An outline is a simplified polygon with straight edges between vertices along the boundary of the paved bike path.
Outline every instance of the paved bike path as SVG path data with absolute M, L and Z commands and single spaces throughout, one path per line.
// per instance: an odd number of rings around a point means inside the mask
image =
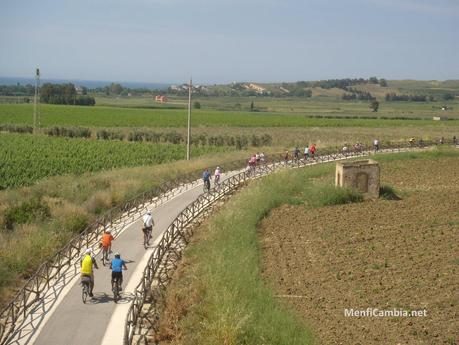
M 76 282 L 63 300 L 54 311 L 39 333 L 34 343 L 38 345 L 63 344 L 67 345 L 96 344 L 101 343 L 113 313 L 117 305 L 113 301 L 110 282 L 111 272 L 108 266 L 104 267 L 98 257 L 99 270 L 95 270 L 95 284 L 93 301 L 88 304 L 83 304 L 81 297 L 81 286 Z M 129 280 L 137 266 L 146 253 L 143 244 L 143 235 L 141 229 L 143 220 L 139 219 L 122 232 L 112 245 L 112 252 L 120 252 L 123 259 L 127 261 L 128 270 L 123 273 L 124 278 L 123 287 L 127 287 Z M 152 242 L 163 233 L 179 213 L 202 193 L 202 184 L 186 191 L 153 210 L 153 216 L 155 223 Z M 129 303 L 133 291 L 122 291 L 122 299 L 118 303 Z M 136 286 L 138 281 L 129 285 Z M 149 248 L 148 252 L 153 251 Z

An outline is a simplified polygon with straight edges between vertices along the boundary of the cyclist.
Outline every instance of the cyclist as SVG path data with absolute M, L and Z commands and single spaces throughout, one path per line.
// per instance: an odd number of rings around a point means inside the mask
M 207 167 L 203 173 L 203 181 L 208 191 L 209 189 L 210 191 L 210 183 L 211 175 L 208 168 Z
M 111 244 L 114 239 L 114 238 L 111 234 L 111 232 L 108 228 L 103 235 L 102 237 L 101 244 L 103 251 L 102 251 L 104 256 L 106 252 L 107 253 L 106 256 L 108 259 L 108 253 L 111 252 Z
M 289 159 L 289 151 L 287 151 L 289 150 L 285 151 L 284 158 L 284 164 L 287 164 Z
M 121 259 L 120 254 L 121 253 L 115 253 L 115 258 L 111 261 L 110 266 L 111 271 L 112 269 L 112 273 L 111 280 L 112 290 L 114 290 L 114 284 L 117 279 L 119 283 L 119 289 L 121 292 L 121 287 L 123 282 L 123 278 L 122 269 L 127 270 L 126 263 L 125 261 Z
M 304 149 L 304 159 L 307 160 L 309 159 L 309 148 L 307 145 Z
M 83 281 L 84 276 L 85 277 L 89 277 L 90 279 L 90 289 L 89 296 L 93 298 L 94 279 L 94 275 L 93 268 L 99 269 L 98 268 L 98 266 L 94 256 L 93 257 L 92 251 L 89 247 L 88 249 L 86 249 L 85 253 L 80 262 L 81 268 L 81 280 Z
M 144 215 L 143 220 L 143 227 L 142 229 L 144 233 L 144 238 L 145 236 L 147 240 L 145 242 L 146 245 L 149 245 L 149 241 L 150 241 L 152 230 L 154 223 L 154 221 L 152 217 L 152 213 L 151 210 L 148 210 L 146 215 Z
M 294 156 L 295 160 L 299 160 L 299 157 L 300 151 L 298 147 L 295 147 L 293 154 L 294 152 Z
M 261 154 L 260 152 L 260 162 L 263 164 L 265 161 L 266 157 L 263 151 Z
M 249 160 L 249 164 L 251 171 L 254 171 L 256 167 L 257 163 L 256 154 L 254 154 L 254 156 L 253 154 Z
M 380 147 L 379 139 L 374 139 L 373 142 L 374 152 L 380 151 L 379 150 L 379 145 Z
M 221 171 L 220 167 L 217 166 L 217 167 L 214 173 L 214 178 L 216 186 L 218 183 L 219 185 L 221 175 Z
M 309 149 L 310 154 L 312 159 L 314 160 L 315 158 L 316 149 L 316 145 L 314 144 L 312 144 Z

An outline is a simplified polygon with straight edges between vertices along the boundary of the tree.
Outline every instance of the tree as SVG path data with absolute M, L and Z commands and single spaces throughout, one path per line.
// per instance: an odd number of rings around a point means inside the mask
M 116 83 L 112 83 L 109 88 L 110 93 L 115 95 L 119 95 L 123 91 L 123 87 L 120 84 Z
M 193 105 L 194 108 L 197 109 L 201 109 L 201 105 L 200 102 L 196 101 L 195 101 Z
M 454 95 L 453 95 L 450 93 L 445 93 L 442 98 L 446 101 L 454 99 Z
M 388 85 L 386 79 L 381 78 L 379 81 L 379 85 L 382 87 L 387 87 Z
M 252 100 L 250 107 L 250 111 L 254 111 L 254 103 Z
M 370 104 L 370 108 L 371 108 L 373 112 L 377 112 L 379 107 L 379 103 L 375 98 Z
M 369 79 L 369 83 L 372 84 L 378 84 L 378 80 L 377 77 L 370 77 Z

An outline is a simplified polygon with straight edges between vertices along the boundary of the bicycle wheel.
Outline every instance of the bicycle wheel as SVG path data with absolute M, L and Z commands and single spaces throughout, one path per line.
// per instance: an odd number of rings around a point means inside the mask
M 148 231 L 145 231 L 144 234 L 144 248 L 146 249 L 148 248 L 148 244 L 149 238 Z
M 89 296 L 89 284 L 87 282 L 83 282 L 82 285 L 82 300 L 85 305 Z
M 117 300 L 118 302 L 120 296 L 119 295 L 119 281 L 117 278 L 114 282 L 113 292 L 114 294 L 114 302 L 117 303 Z

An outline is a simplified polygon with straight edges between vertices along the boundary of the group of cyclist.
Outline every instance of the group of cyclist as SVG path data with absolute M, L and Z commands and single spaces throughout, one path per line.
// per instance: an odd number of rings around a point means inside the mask
M 203 173 L 202 179 L 203 179 L 204 188 L 206 191 L 210 191 L 211 186 L 211 182 L 209 181 L 213 178 L 209 170 L 209 168 L 206 168 Z M 220 167 L 218 165 L 215 170 L 213 175 L 214 179 L 214 183 L 217 188 L 219 186 L 222 172 Z
M 303 156 L 304 160 L 309 160 L 310 158 L 313 160 L 315 159 L 316 149 L 316 144 L 312 144 L 309 146 L 305 146 L 305 147 L 303 151 Z M 300 158 L 300 153 L 301 153 L 300 149 L 297 145 L 293 150 L 292 152 L 292 156 L 295 161 L 298 161 Z M 288 150 L 280 157 L 284 160 L 284 163 L 288 163 L 290 159 L 290 154 Z
M 81 282 L 88 281 L 89 283 L 89 296 L 93 298 L 94 280 L 94 270 L 99 268 L 94 254 L 91 248 L 87 248 L 80 261 Z M 109 267 L 111 271 L 111 286 L 113 291 L 115 287 L 115 283 L 118 283 L 119 292 L 122 288 L 123 278 L 123 269 L 127 271 L 126 261 L 122 260 L 120 252 L 116 252 L 113 259 L 110 262 Z M 103 261 L 108 258 L 111 251 L 112 243 L 115 240 L 109 228 L 107 229 L 102 236 L 100 244 L 102 251 L 102 257 Z M 143 219 L 143 225 L 142 230 L 144 234 L 144 240 L 148 245 L 151 238 L 152 230 L 154 223 L 151 210 L 148 210 Z

